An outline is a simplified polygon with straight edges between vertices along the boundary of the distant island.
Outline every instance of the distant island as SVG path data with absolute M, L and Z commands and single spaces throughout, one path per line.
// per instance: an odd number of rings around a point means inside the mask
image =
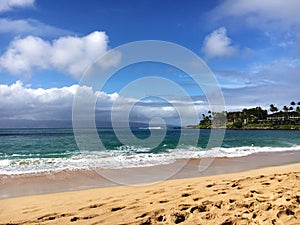
M 202 119 L 198 125 L 190 125 L 184 128 L 192 128 L 209 129 L 213 127 L 215 128 L 217 127 L 213 125 L 219 123 L 213 123 L 223 117 L 227 121 L 220 124 L 226 124 L 226 128 L 231 129 L 271 129 L 294 130 L 300 130 L 300 102 L 296 103 L 297 102 L 292 101 L 289 106 L 284 106 L 281 111 L 273 104 L 270 105 L 269 112 L 261 108 L 260 106 L 253 108 L 248 109 L 246 108 L 241 111 L 227 112 L 214 112 L 208 111 L 208 115 L 202 114 Z M 225 128 L 224 126 L 219 128 Z

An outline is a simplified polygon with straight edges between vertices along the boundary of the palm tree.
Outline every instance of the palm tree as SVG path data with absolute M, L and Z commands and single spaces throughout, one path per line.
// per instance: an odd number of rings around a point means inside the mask
M 270 106 L 270 110 L 273 114 L 273 112 L 277 112 L 278 110 L 279 109 L 275 106 L 273 105 L 275 104 L 271 104 Z
M 292 106 L 288 109 L 291 111 L 292 111 L 294 110 L 294 106 L 297 104 L 293 101 L 291 101 L 290 105 Z

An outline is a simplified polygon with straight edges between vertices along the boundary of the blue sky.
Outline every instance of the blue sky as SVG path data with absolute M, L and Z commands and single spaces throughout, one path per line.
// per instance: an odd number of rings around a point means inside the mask
M 99 56 L 120 45 L 140 40 L 161 40 L 176 43 L 192 51 L 204 60 L 214 73 L 222 89 L 227 109 L 232 110 L 260 105 L 266 108 L 272 103 L 280 108 L 292 101 L 300 101 L 299 91 L 300 75 L 300 15 L 298 11 L 300 4 L 298 0 L 235 1 L 231 0 L 216 1 L 168 0 L 161 1 L 157 0 L 105 1 L 89 0 L 85 1 L 75 0 L 54 1 L 50 0 L 1 0 L 0 7 L 0 104 L 1 109 L 0 120 L 51 120 L 69 120 L 74 93 L 84 69 Z M 197 102 L 202 101 L 202 105 L 197 108 L 199 114 L 207 112 L 208 106 L 202 92 L 184 72 L 170 66 L 157 63 L 146 63 L 123 69 L 101 92 L 103 99 L 110 107 L 116 97 L 124 99 L 124 104 L 130 101 L 127 97 L 119 95 L 120 89 L 130 81 L 147 76 L 161 76 L 176 82 Z M 150 106 L 136 112 L 136 118 L 149 118 L 154 115 L 158 116 L 162 114 L 162 103 L 153 101 Z M 175 115 L 168 109 L 164 115 L 170 119 Z M 183 101 L 181 97 L 173 95 L 173 100 Z

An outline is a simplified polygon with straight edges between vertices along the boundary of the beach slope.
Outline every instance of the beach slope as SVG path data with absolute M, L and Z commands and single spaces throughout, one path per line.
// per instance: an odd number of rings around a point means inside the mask
M 224 225 L 237 224 L 300 224 L 300 164 L 292 164 L 286 166 L 272 167 L 240 173 L 219 175 L 206 177 L 171 180 L 154 184 L 147 184 L 136 186 L 123 186 L 68 192 L 5 199 L 0 201 L 0 224 L 145 224 L 220 224 Z

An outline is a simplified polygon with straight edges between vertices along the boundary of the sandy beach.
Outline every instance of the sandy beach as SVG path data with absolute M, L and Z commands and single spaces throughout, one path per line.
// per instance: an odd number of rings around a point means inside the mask
M 99 188 L 77 191 L 63 192 L 40 195 L 34 195 L 15 198 L 4 199 L 0 201 L 0 224 L 145 224 L 221 224 L 225 225 L 236 224 L 300 224 L 300 164 L 290 164 L 290 165 L 271 167 L 243 172 L 202 177 L 169 180 L 153 184 L 141 184 L 137 186 L 120 186 Z

